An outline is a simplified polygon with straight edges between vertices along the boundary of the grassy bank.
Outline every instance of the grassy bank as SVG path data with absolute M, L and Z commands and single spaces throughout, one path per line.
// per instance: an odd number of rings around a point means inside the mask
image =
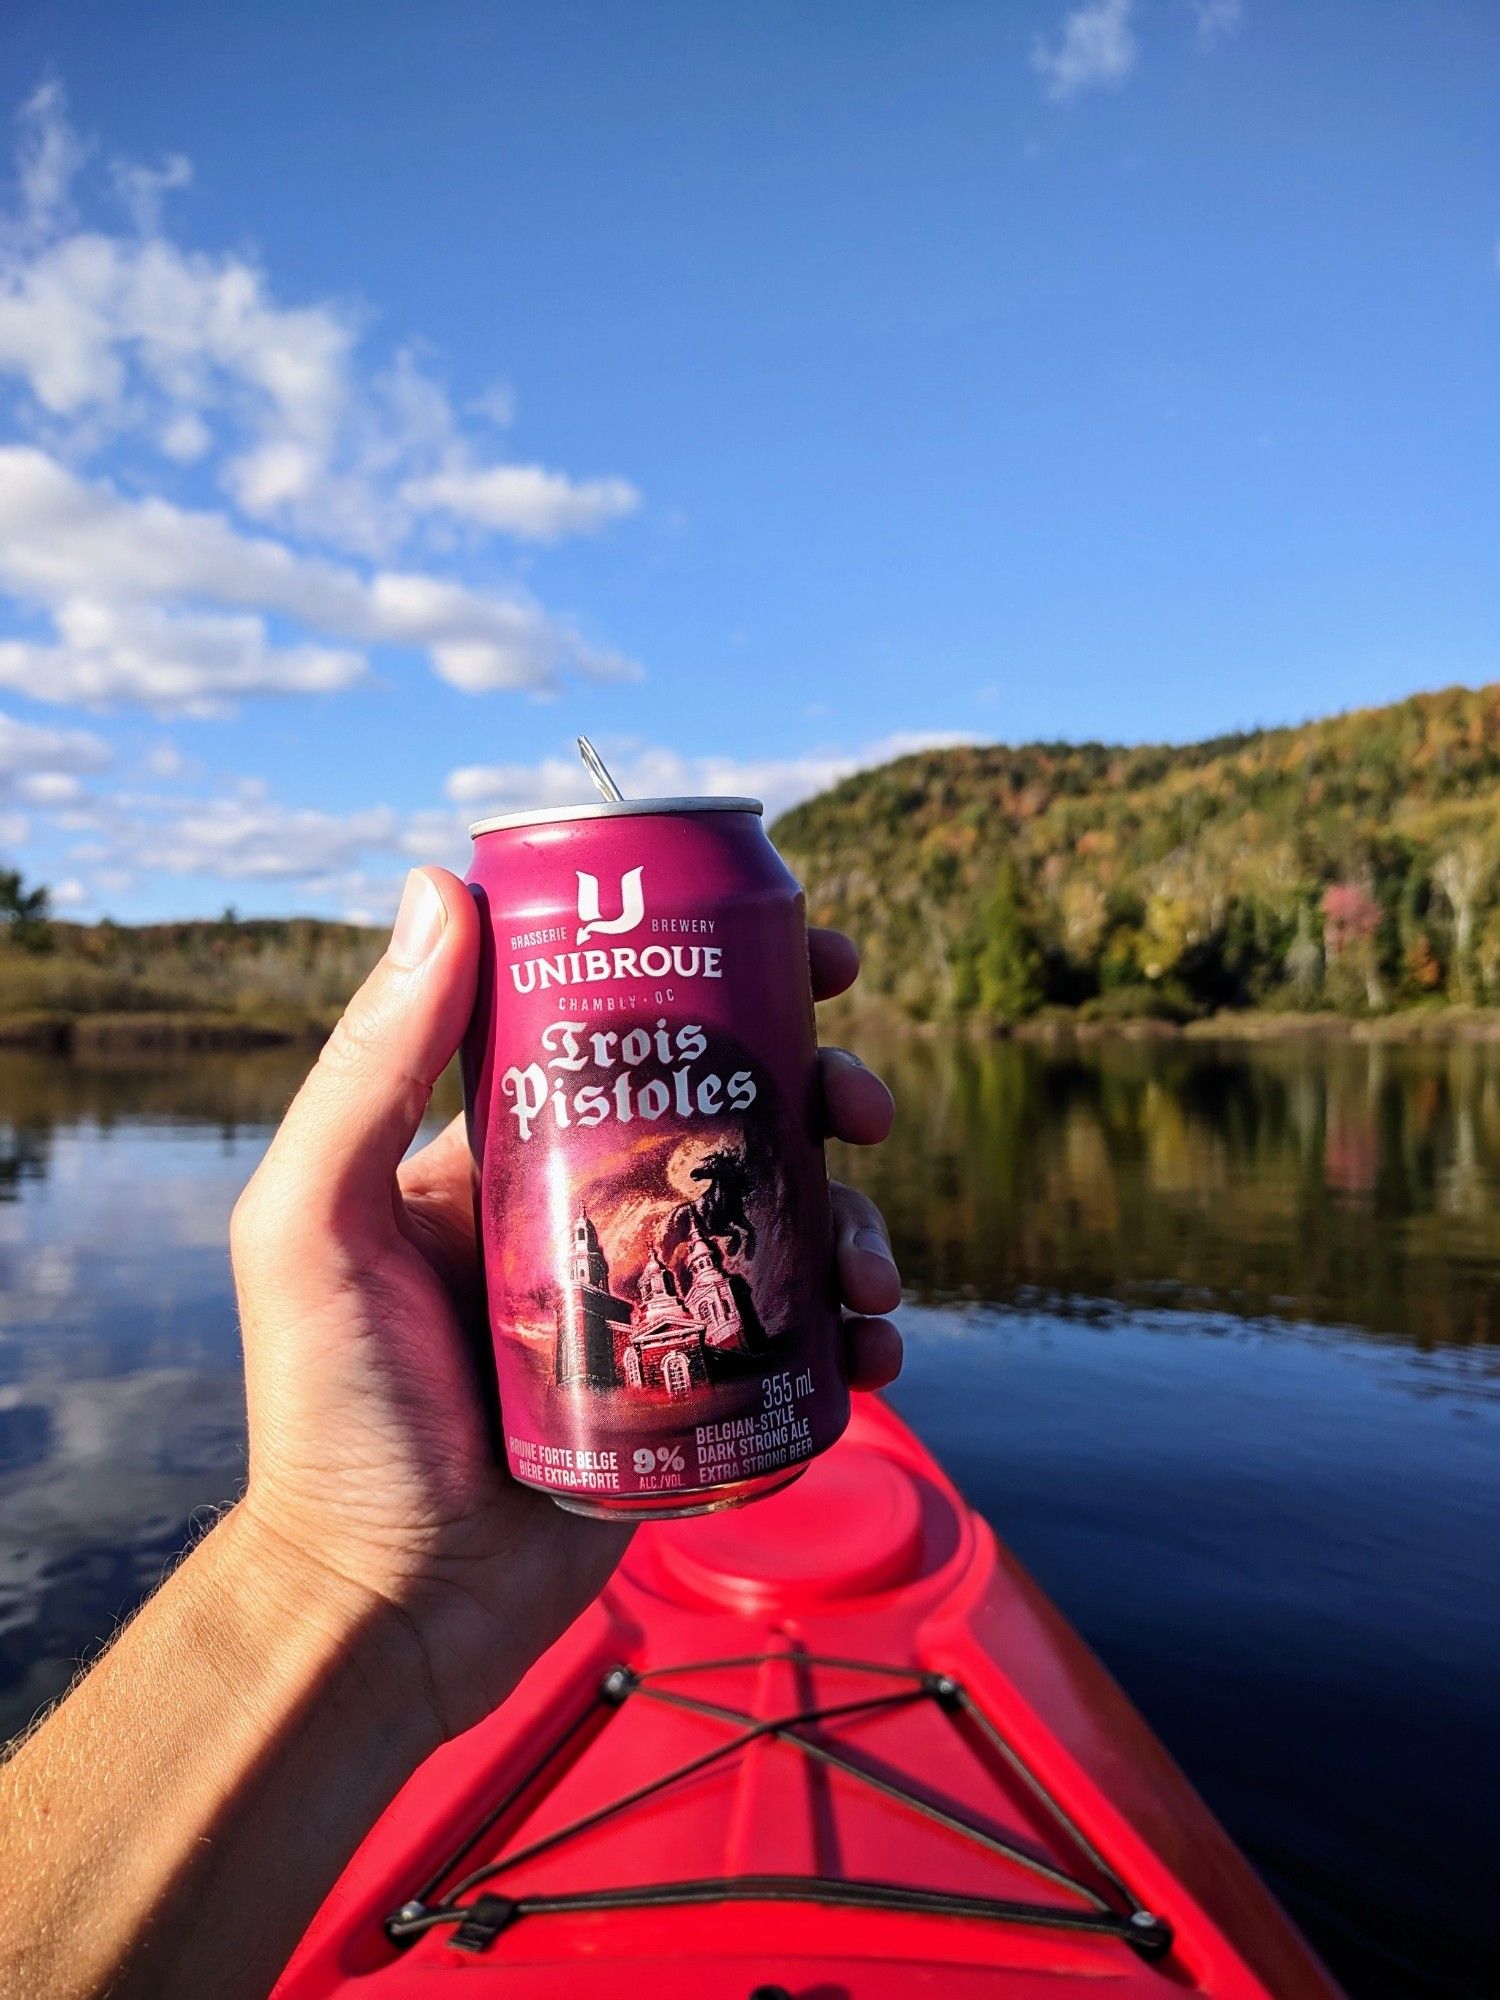
M 320 1039 L 383 948 L 382 934 L 359 927 L 306 920 L 240 922 L 229 917 L 212 922 L 140 926 L 48 924 L 44 949 L 0 945 L 0 1044 L 49 1048 L 242 1046 Z
M 1017 1026 L 1017 1038 L 1038 1040 L 1167 1039 L 1249 1042 L 1288 1040 L 1337 1040 L 1360 1043 L 1419 1043 L 1500 1042 L 1500 1008 L 1418 1007 L 1358 1018 L 1326 1011 L 1243 1010 L 1225 1011 L 1183 1023 L 1155 1020 L 1091 1021 L 1062 1018 L 1031 1020 Z
M 867 1033 L 924 1039 L 1013 1040 L 1051 1045 L 1127 1042 L 1215 1041 L 1249 1043 L 1288 1041 L 1338 1041 L 1360 1044 L 1500 1043 L 1500 1008 L 1418 1005 L 1374 1015 L 1341 1014 L 1330 1010 L 1295 1011 L 1283 1008 L 1224 1010 L 1184 1021 L 1161 1017 L 1097 1015 L 1086 1009 L 1049 1009 L 1012 1023 L 959 1019 L 936 1022 L 914 1020 L 878 994 L 858 995 L 857 991 L 819 1011 L 823 1038 L 834 1041 Z
M 0 1017 L 0 1048 L 23 1048 L 81 1055 L 131 1050 L 238 1049 L 321 1041 L 330 1022 L 303 1018 L 259 1022 L 245 1015 L 181 1010 L 172 1012 L 106 1012 L 74 1015 L 40 1011 Z

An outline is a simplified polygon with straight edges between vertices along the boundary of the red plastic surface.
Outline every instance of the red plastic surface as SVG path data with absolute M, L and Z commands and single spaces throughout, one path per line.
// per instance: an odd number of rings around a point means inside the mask
M 752 1508 L 685 1520 L 660 1537 L 657 1554 L 663 1572 L 705 1604 L 745 1613 L 811 1609 L 869 1595 L 909 1581 L 920 1572 L 923 1546 L 922 1515 L 918 1492 L 909 1475 L 884 1455 L 857 1446 L 825 1455 L 775 1501 L 774 1532 L 769 1534 L 760 1519 L 770 1500 Z
M 1109 1676 L 888 1410 L 864 1398 L 846 1439 L 786 1492 L 745 1511 L 643 1528 L 611 1588 L 490 1718 L 427 1761 L 376 1825 L 316 1920 L 277 1989 L 279 2000 L 380 1999 L 442 1991 L 461 1973 L 464 1994 L 574 2000 L 638 1992 L 662 2000 L 744 1995 L 767 1983 L 817 2000 L 888 2000 L 920 1993 L 1056 2000 L 1069 1993 L 1252 2000 L 1328 2000 L 1337 1990 Z M 799 1901 L 522 1917 L 478 1957 L 454 1949 L 447 1925 L 398 1951 L 381 1926 L 594 1699 L 602 1674 L 619 1663 L 656 1677 L 647 1685 L 763 1721 L 900 1688 L 864 1667 L 816 1660 L 883 1664 L 951 1675 L 1140 1901 L 1174 1928 L 1171 1955 L 1152 1965 L 1119 1940 L 927 1913 L 843 1910 Z M 1080 1896 L 766 1734 L 659 1793 L 497 1876 L 494 1889 L 518 1897 L 746 1874 L 816 1875 L 1079 1908 Z M 973 1723 L 924 1699 L 827 1720 L 806 1733 L 835 1755 L 1099 1890 L 1106 1886 Z M 598 1712 L 546 1775 L 464 1860 L 460 1873 L 519 1850 L 734 1736 L 734 1722 L 636 1696 Z M 682 1671 L 766 1654 L 769 1661 Z

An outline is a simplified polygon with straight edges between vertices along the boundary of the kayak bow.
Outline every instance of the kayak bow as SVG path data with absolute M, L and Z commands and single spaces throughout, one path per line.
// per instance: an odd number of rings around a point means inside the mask
M 640 1992 L 659 2000 L 776 1994 L 882 2000 L 919 1993 L 1057 2000 L 1070 1993 L 1253 2000 L 1336 2000 L 1337 1988 L 1108 1674 L 891 1411 L 865 1397 L 844 1440 L 791 1487 L 748 1510 L 644 1526 L 607 1591 L 489 1718 L 427 1760 L 375 1826 L 317 1916 L 275 1991 L 278 2000 L 375 2000 L 445 1991 L 444 1976 L 464 1975 L 463 1994 L 573 2000 Z

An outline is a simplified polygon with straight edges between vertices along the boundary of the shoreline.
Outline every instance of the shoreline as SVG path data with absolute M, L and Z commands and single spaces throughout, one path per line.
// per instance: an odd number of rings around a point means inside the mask
M 1104 1043 L 1332 1043 L 1443 1046 L 1500 1043 L 1500 1008 L 1459 1007 L 1398 1009 L 1384 1015 L 1354 1016 L 1325 1011 L 1301 1012 L 1266 1010 L 1226 1011 L 1181 1022 L 1151 1017 L 1124 1019 L 1079 1018 L 1059 1011 L 1013 1022 L 919 1021 L 880 1008 L 832 1002 L 825 1019 L 837 1032 L 897 1035 L 923 1040 L 952 1037 L 967 1041 L 1013 1041 L 1051 1047 Z
M 1413 1008 L 1376 1016 L 1260 1011 L 1226 1012 L 1182 1023 L 1150 1018 L 1127 1020 L 1078 1019 L 1059 1014 L 1010 1023 L 916 1022 L 881 1009 L 847 1007 L 831 1016 L 845 1028 L 929 1039 L 947 1035 L 971 1040 L 1008 1039 L 1047 1046 L 1108 1042 L 1330 1042 L 1441 1045 L 1500 1043 L 1500 1008 Z M 164 1051 L 238 1050 L 319 1045 L 332 1026 L 332 1017 L 255 1020 L 237 1014 L 183 1011 L 37 1012 L 0 1017 L 0 1048 L 69 1055 Z
M 185 1010 L 168 1012 L 40 1012 L 0 1017 L 0 1048 L 70 1056 L 161 1051 L 248 1050 L 299 1045 L 315 1047 L 324 1039 L 332 1023 L 312 1020 L 256 1021 L 233 1015 Z
M 1417 1008 L 1376 1016 L 1347 1016 L 1331 1013 L 1225 1012 L 1182 1023 L 1151 1020 L 1128 1022 L 1022 1022 L 1010 1031 L 1015 1039 L 1042 1043 L 1111 1040 L 1263 1043 L 1280 1042 L 1344 1042 L 1358 1044 L 1402 1044 L 1447 1045 L 1500 1042 L 1500 1010 L 1455 1008 L 1441 1011 Z

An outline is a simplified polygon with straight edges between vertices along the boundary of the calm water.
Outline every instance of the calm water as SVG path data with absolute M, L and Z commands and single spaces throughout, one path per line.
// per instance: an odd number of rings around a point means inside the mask
M 1074 1054 L 922 1043 L 884 1052 L 904 1115 L 887 1152 L 846 1163 L 886 1204 L 908 1286 L 909 1368 L 894 1398 L 1106 1660 L 1357 1995 L 1500 1992 L 1500 1954 L 1489 1940 L 1500 1763 L 1500 1366 L 1500 1052 L 1120 1047 Z M 227 1214 L 296 1079 L 301 1060 L 273 1054 L 97 1068 L 7 1053 L 0 1060 L 0 1734 L 21 1726 L 159 1574 L 198 1512 L 233 1495 L 243 1467 L 242 1413 L 224 1237 Z

